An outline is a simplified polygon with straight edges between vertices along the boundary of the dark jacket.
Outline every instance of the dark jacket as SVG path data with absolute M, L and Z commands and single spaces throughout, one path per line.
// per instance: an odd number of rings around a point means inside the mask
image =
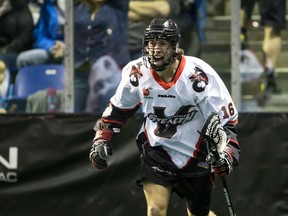
M 96 14 L 95 20 L 91 21 L 91 12 L 85 4 L 76 4 L 74 8 L 74 52 L 76 67 L 87 60 L 92 64 L 100 57 L 106 55 L 110 55 L 118 64 L 122 66 L 128 63 L 129 59 L 128 44 L 128 16 L 129 0 L 107 0 L 99 9 Z
M 12 8 L 10 11 L 8 11 L 0 17 L 0 54 L 7 53 L 18 53 L 25 50 L 32 48 L 33 40 L 33 28 L 34 28 L 32 15 L 28 8 L 26 0 L 10 0 Z

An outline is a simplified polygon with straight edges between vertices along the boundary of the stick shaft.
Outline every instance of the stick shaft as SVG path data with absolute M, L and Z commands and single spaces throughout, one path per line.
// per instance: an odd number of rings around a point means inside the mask
M 226 180 L 224 176 L 221 176 L 221 180 L 222 184 L 225 197 L 225 198 L 228 208 L 230 216 L 236 216 L 232 203 L 232 202 L 229 191 L 228 186 Z
M 236 216 L 236 214 L 233 207 L 232 202 L 229 191 L 228 186 L 226 181 L 225 176 L 219 176 L 221 179 L 223 189 L 225 197 L 226 202 L 228 207 L 229 213 L 230 216 Z M 219 152 L 218 152 L 216 147 L 214 145 L 212 148 L 212 151 L 215 156 L 216 160 L 220 160 L 220 157 Z

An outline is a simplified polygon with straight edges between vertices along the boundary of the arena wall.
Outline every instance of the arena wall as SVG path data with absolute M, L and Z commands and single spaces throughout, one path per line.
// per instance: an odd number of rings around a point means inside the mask
M 94 135 L 93 127 L 99 116 L 95 115 L 74 115 L 70 114 L 44 115 L 1 115 L 0 121 L 0 211 L 2 216 L 56 216 L 60 215 L 81 216 L 146 216 L 146 205 L 142 189 L 134 184 L 139 175 L 139 156 L 135 141 L 135 137 L 141 124 L 142 116 L 138 115 L 129 120 L 123 129 L 121 134 L 113 139 L 114 153 L 106 170 L 100 171 L 93 168 L 90 164 L 88 157 L 92 139 Z M 226 177 L 234 207 L 238 216 L 271 215 L 283 216 L 288 214 L 288 156 L 288 113 L 240 113 L 238 131 L 242 150 L 240 164 L 231 175 Z M 229 215 L 221 183 L 216 176 L 216 184 L 212 198 L 212 209 L 220 216 Z M 168 215 L 178 216 L 185 215 L 185 203 L 173 193 Z

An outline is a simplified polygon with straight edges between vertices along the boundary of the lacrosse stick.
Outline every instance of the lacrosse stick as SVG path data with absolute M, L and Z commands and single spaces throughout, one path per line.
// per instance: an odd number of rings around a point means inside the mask
M 206 122 L 201 132 L 199 133 L 203 135 L 204 139 L 208 144 L 210 148 L 212 155 L 214 155 L 215 159 L 215 161 L 218 161 L 222 159 L 220 155 L 223 151 L 227 144 L 227 136 L 222 126 L 218 115 L 214 113 L 211 113 Z M 233 206 L 225 176 L 219 176 L 221 180 L 224 193 L 230 216 L 236 216 Z
M 221 180 L 225 198 L 228 208 L 230 215 L 231 216 L 236 216 L 236 214 L 233 207 L 232 202 L 232 201 L 229 191 L 225 176 L 219 176 Z M 217 149 L 214 144 L 214 148 L 213 146 L 211 149 L 211 151 L 215 157 L 216 161 L 221 160 L 221 158 L 218 151 L 217 150 Z M 213 143 L 209 143 L 213 145 Z

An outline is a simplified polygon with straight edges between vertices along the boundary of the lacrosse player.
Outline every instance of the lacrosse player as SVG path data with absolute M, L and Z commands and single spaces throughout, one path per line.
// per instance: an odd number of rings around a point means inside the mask
M 230 173 L 234 166 L 238 165 L 240 149 L 236 136 L 236 129 L 238 113 L 225 85 L 213 68 L 199 58 L 184 55 L 184 51 L 178 47 L 180 40 L 180 31 L 174 21 L 170 19 L 162 19 L 154 18 L 144 32 L 143 45 L 143 57 L 132 61 L 123 68 L 121 82 L 101 118 L 96 123 L 94 128 L 96 133 L 89 156 L 93 166 L 99 169 L 107 168 L 107 158 L 113 154 L 113 147 L 111 141 L 113 136 L 120 133 L 122 127 L 129 117 L 133 116 L 140 106 L 144 114 L 143 124 L 136 139 L 137 145 L 141 154 L 140 158 L 141 164 L 141 176 L 137 184 L 143 187 L 147 203 L 147 216 L 166 216 L 171 193 L 175 192 L 186 201 L 188 215 L 202 216 L 215 215 L 210 212 L 210 198 L 214 180 L 214 174 L 224 176 Z M 211 152 L 209 143 L 215 145 L 220 156 L 217 161 Z

